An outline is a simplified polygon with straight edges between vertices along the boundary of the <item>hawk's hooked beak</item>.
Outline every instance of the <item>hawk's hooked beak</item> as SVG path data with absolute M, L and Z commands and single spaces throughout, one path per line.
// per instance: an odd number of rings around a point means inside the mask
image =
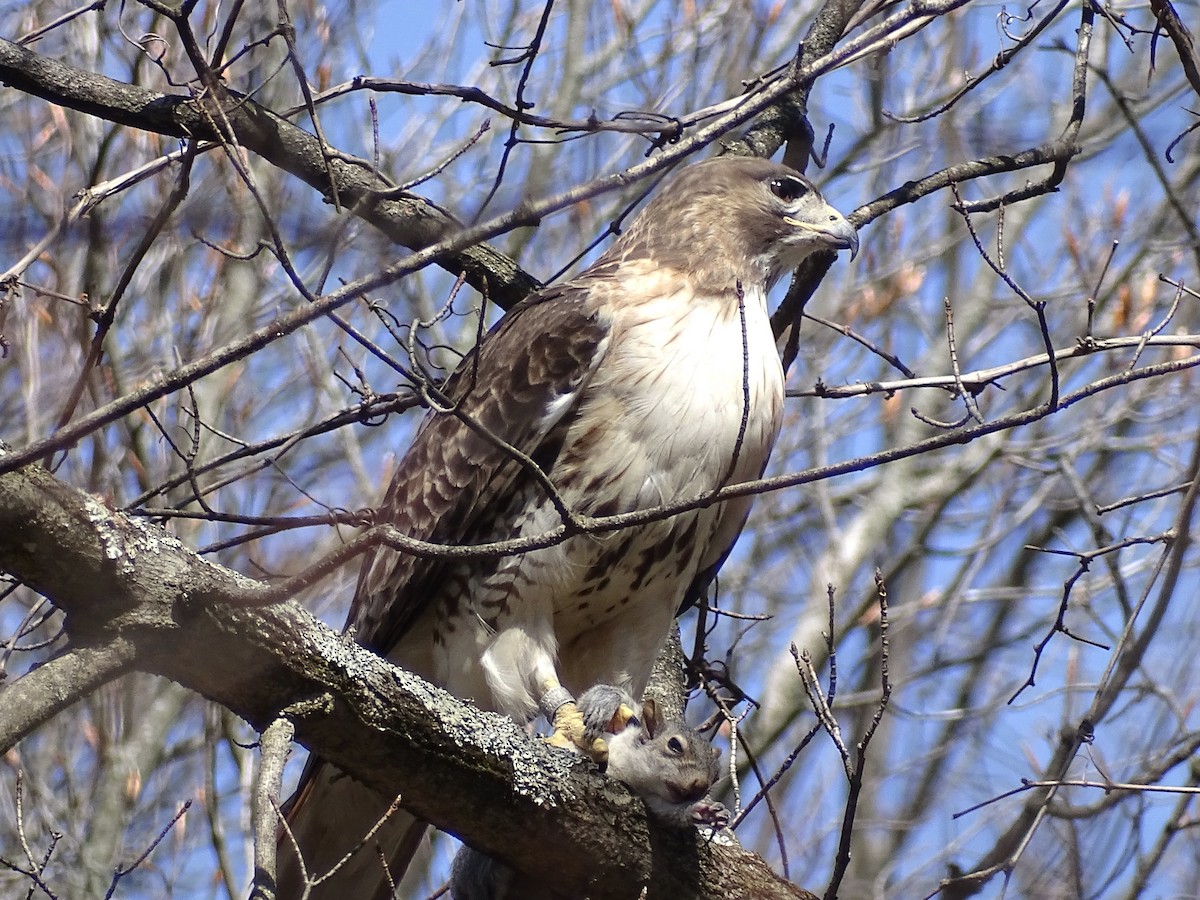
M 785 221 L 792 226 L 819 236 L 822 241 L 828 244 L 834 249 L 850 249 L 852 260 L 859 250 L 859 240 L 856 229 L 839 213 L 831 207 L 826 206 L 829 214 L 827 221 L 816 223 L 807 222 L 785 215 Z

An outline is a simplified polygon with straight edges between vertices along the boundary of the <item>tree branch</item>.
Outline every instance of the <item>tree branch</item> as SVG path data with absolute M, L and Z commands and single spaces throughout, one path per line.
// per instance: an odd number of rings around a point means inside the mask
M 7 752 L 19 737 L 28 734 L 99 687 L 130 671 L 136 658 L 136 644 L 123 639 L 115 639 L 98 646 L 79 646 L 71 647 L 15 681 L 0 694 L 4 701 L 0 708 L 0 754 Z
M 531 740 L 512 721 L 474 709 L 338 635 L 292 602 L 263 609 L 246 609 L 220 601 L 254 585 L 248 579 L 199 558 L 168 535 L 107 507 L 35 466 L 0 476 L 0 566 L 48 596 L 66 613 L 68 634 L 92 647 L 120 639 L 136 647 L 136 667 L 171 679 L 223 705 L 261 730 L 289 709 L 299 741 L 357 779 L 388 795 L 402 794 L 404 807 L 520 870 L 571 895 L 605 898 L 648 896 L 807 898 L 813 896 L 776 877 L 761 859 L 734 846 L 700 840 L 696 832 L 662 829 L 648 822 L 641 803 L 616 782 L 596 775 L 590 763 Z M 11 721 L 0 746 L 9 746 L 29 730 Z M 9 708 L 8 695 L 24 678 L 0 694 L 0 708 Z
M 414 195 L 380 197 L 391 186 L 373 172 L 369 163 L 341 153 L 324 154 L 319 139 L 250 99 L 229 93 L 217 116 L 211 103 L 187 96 L 163 94 L 54 61 L 0 38 L 0 82 L 50 102 L 129 127 L 177 138 L 218 142 L 233 141 L 308 184 L 332 201 L 335 195 L 343 206 L 373 225 L 398 244 L 417 251 L 433 245 L 461 227 L 453 217 L 429 201 Z M 438 264 L 456 276 L 462 272 L 473 287 L 482 290 L 485 284 L 491 300 L 506 309 L 541 285 L 512 260 L 488 245 L 478 244 L 439 258 Z M 227 122 L 233 134 L 221 134 L 213 125 L 217 122 Z
M 1170 0 L 1150 0 L 1150 6 L 1156 18 L 1172 40 L 1187 78 L 1195 92 L 1200 96 L 1200 56 L 1197 52 L 1193 36 L 1183 23 Z

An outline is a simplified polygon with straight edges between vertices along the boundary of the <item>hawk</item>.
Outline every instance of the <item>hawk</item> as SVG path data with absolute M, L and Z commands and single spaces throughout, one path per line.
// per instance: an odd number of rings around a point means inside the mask
M 579 276 L 531 295 L 507 313 L 450 377 L 393 476 L 377 517 L 416 538 L 447 545 L 468 545 L 546 533 L 563 522 L 562 506 L 586 516 L 602 517 L 686 500 L 761 476 L 781 424 L 785 383 L 769 320 L 766 294 L 779 277 L 817 250 L 858 249 L 857 233 L 802 174 L 758 158 L 729 157 L 688 165 L 663 187 L 611 248 Z M 572 742 L 583 737 L 572 697 L 597 683 L 613 684 L 639 698 L 683 600 L 704 585 L 727 555 L 747 517 L 751 498 L 740 498 L 631 527 L 573 536 L 552 547 L 500 558 L 425 559 L 381 547 L 365 559 L 346 626 L 363 645 L 463 698 L 528 723 L 541 711 Z M 320 761 L 311 760 L 287 813 L 309 873 L 324 873 L 358 843 L 387 807 L 387 801 Z M 402 872 L 425 826 L 400 813 L 311 897 L 388 897 L 379 853 Z M 300 897 L 299 873 L 289 839 L 281 838 L 280 898 Z

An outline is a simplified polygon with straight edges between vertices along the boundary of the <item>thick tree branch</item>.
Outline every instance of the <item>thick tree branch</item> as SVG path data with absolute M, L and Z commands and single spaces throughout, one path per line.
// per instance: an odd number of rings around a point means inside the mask
M 136 645 L 131 641 L 117 638 L 98 646 L 73 646 L 17 680 L 2 692 L 3 703 L 0 707 L 0 754 L 7 752 L 14 741 L 8 736 L 22 736 L 28 734 L 99 687 L 132 670 L 136 656 Z
M 649 897 L 812 897 L 775 876 L 760 859 L 736 847 L 701 840 L 695 832 L 663 830 L 648 823 L 641 803 L 616 783 L 595 774 L 589 763 L 531 740 L 510 720 L 477 711 L 338 635 L 291 602 L 264 609 L 246 609 L 222 601 L 254 583 L 199 558 L 163 532 L 110 509 L 39 468 L 30 467 L 0 476 L 0 566 L 51 598 L 65 613 L 71 639 L 95 647 L 117 639 L 136 645 L 137 668 L 168 677 L 233 711 L 261 729 L 285 712 L 295 723 L 298 739 L 348 773 L 388 795 L 402 794 L 403 806 L 521 870 L 552 882 L 566 894 L 599 898 L 636 897 L 645 886 Z M 8 746 L 26 731 L 0 733 L 0 744 Z
M 51 60 L 0 38 L 0 82 L 53 103 L 123 125 L 172 137 L 234 142 L 305 182 L 330 200 L 335 194 L 342 205 L 372 224 L 398 244 L 417 251 L 439 242 L 461 226 L 453 217 L 430 202 L 414 195 L 380 197 L 391 187 L 371 171 L 370 164 L 343 154 L 323 154 L 319 139 L 250 99 L 229 95 L 216 115 L 216 106 L 188 96 L 164 94 Z M 454 274 L 465 273 L 467 282 L 481 291 L 485 285 L 491 300 L 506 309 L 541 285 L 508 257 L 487 245 L 479 244 L 440 258 L 437 263 Z M 213 126 L 217 122 L 227 122 L 233 134 L 222 134 Z

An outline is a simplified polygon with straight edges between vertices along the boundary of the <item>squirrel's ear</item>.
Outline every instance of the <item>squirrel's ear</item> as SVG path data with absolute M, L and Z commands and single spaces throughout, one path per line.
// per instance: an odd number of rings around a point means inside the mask
M 653 737 L 660 731 L 663 723 L 656 702 L 652 699 L 647 698 L 643 701 L 642 720 L 642 724 L 650 736 Z

